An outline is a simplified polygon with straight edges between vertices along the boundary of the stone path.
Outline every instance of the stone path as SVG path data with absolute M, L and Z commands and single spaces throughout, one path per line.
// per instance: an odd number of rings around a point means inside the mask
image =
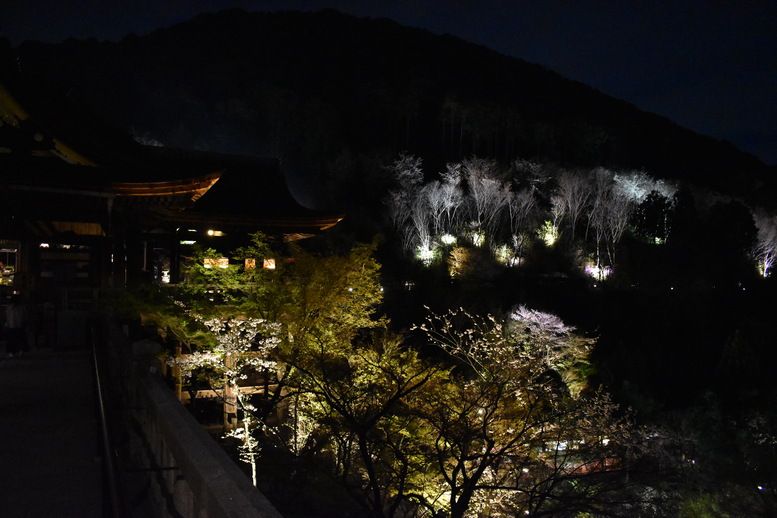
M 90 351 L 53 352 L 39 349 L 20 358 L 0 360 L 0 516 L 11 518 L 75 517 L 82 518 L 99 517 L 103 515 L 100 451 Z

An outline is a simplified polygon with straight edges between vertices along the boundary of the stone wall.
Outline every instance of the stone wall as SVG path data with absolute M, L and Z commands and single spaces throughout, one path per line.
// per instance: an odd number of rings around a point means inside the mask
M 131 488 L 144 487 L 143 511 L 134 511 L 137 516 L 150 512 L 160 517 L 233 518 L 283 518 L 264 496 L 252 485 L 250 480 L 235 464 L 175 397 L 171 389 L 165 385 L 153 363 L 133 356 L 128 339 L 118 328 L 111 326 L 107 331 L 109 347 L 107 352 L 115 374 L 118 369 L 132 437 L 127 442 L 124 455 L 132 466 L 124 485 Z

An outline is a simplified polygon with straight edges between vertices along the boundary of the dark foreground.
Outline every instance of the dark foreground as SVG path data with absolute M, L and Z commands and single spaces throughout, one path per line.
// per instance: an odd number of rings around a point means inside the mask
M 49 350 L 38 350 L 19 358 L 3 359 L 0 363 L 0 510 L 0 515 L 14 518 L 63 517 L 89 518 L 103 516 L 101 464 L 90 351 L 53 352 Z

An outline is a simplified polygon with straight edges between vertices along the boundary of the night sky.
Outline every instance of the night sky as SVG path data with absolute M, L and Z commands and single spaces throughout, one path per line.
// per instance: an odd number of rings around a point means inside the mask
M 777 1 L 769 0 L 722 1 L 716 0 L 641 1 L 501 0 L 232 0 L 83 0 L 2 0 L 0 11 L 0 33 L 16 45 L 26 40 L 57 42 L 69 37 L 117 40 L 129 33 L 143 34 L 190 18 L 199 13 L 238 7 L 251 11 L 318 10 L 329 7 L 361 17 L 390 18 L 403 25 L 422 28 L 438 34 L 446 33 L 543 66 L 573 80 L 577 80 L 700 133 L 727 140 L 771 165 L 777 165 Z

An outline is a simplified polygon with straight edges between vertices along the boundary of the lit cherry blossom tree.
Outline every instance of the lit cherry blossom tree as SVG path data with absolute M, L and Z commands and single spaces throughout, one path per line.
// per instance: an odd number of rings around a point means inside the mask
M 564 209 L 559 211 L 565 215 L 569 223 L 571 234 L 573 241 L 578 223 L 588 204 L 592 193 L 591 183 L 589 178 L 580 172 L 564 171 L 560 173 L 557 179 L 557 185 L 556 194 L 552 199 L 554 210 L 557 204 Z
M 755 213 L 754 220 L 757 230 L 756 244 L 753 252 L 763 277 L 768 277 L 771 273 L 771 269 L 777 257 L 777 216 L 769 215 L 762 213 Z
M 590 198 L 590 209 L 587 214 L 586 233 L 586 240 L 590 229 L 594 226 L 594 222 L 597 218 L 601 218 L 604 211 L 602 207 L 606 204 L 612 192 L 614 173 L 606 168 L 599 167 L 592 171 L 589 176 L 592 190 Z
M 426 185 L 423 190 L 423 195 L 430 212 L 433 232 L 435 236 L 454 232 L 458 220 L 457 216 L 463 202 L 463 193 L 461 187 L 460 164 L 448 164 L 446 172 L 441 175 L 441 180 L 434 181 Z
M 678 190 L 677 186 L 673 183 L 662 179 L 656 179 L 652 177 L 644 171 L 639 170 L 622 173 L 616 173 L 613 178 L 616 188 L 621 195 L 631 200 L 637 204 L 643 203 L 652 192 L 656 193 L 666 200 L 672 200 L 675 196 Z
M 260 423 L 254 416 L 255 408 L 241 386 L 241 381 L 245 381 L 250 373 L 259 371 L 266 372 L 276 369 L 276 363 L 272 358 L 273 351 L 280 342 L 278 336 L 281 325 L 254 318 L 205 318 L 195 313 L 189 314 L 211 332 L 216 341 L 212 346 L 184 355 L 168 358 L 168 364 L 179 368 L 184 380 L 197 376 L 207 382 L 212 390 L 217 393 L 224 404 L 224 424 L 227 435 L 239 438 L 241 442 L 241 458 L 251 465 L 252 479 L 255 486 L 257 481 L 256 465 L 259 445 L 253 434 Z
M 443 185 L 441 181 L 435 180 L 425 185 L 422 190 L 422 195 L 425 200 L 429 213 L 429 217 L 431 220 L 431 230 L 434 235 L 441 235 L 444 231 L 443 221 L 445 213 L 445 194 L 443 190 Z
M 600 168 L 594 172 L 594 190 L 592 198 L 592 205 L 588 221 L 595 231 L 597 267 L 602 268 L 602 256 L 601 247 L 605 247 L 610 266 L 615 266 L 616 247 L 628 226 L 631 217 L 636 207 L 634 201 L 620 192 L 615 186 L 614 175 L 611 171 L 605 170 Z
M 616 194 L 632 203 L 635 209 L 637 218 L 636 224 L 637 230 L 657 244 L 666 242 L 670 229 L 670 216 L 676 204 L 678 188 L 674 183 L 661 179 L 655 179 L 644 171 L 616 172 L 613 177 L 613 189 Z
M 462 168 L 463 174 L 467 181 L 468 191 L 469 216 L 475 231 L 483 232 L 487 241 L 493 241 L 500 221 L 500 215 L 507 205 L 509 198 L 509 189 L 499 180 L 496 163 L 491 160 L 472 158 L 464 161 Z
M 513 248 L 517 257 L 521 257 L 524 245 L 528 237 L 529 232 L 528 225 L 532 214 L 536 206 L 536 193 L 534 187 L 529 187 L 516 192 L 510 191 L 507 205 L 511 239 Z
M 558 237 L 561 223 L 567 213 L 566 203 L 563 197 L 558 194 L 551 195 L 550 204 L 550 212 L 551 220 L 549 221 L 551 229 L 550 233 L 554 236 Z M 548 242 L 547 238 L 545 242 Z M 550 241 L 549 244 L 553 244 Z M 554 237 L 553 241 L 555 241 Z
M 562 514 L 611 509 L 614 491 L 624 479 L 620 471 L 625 465 L 630 447 L 637 443 L 629 418 L 618 416 L 616 407 L 604 393 L 582 394 L 586 360 L 592 341 L 576 335 L 555 316 L 519 307 L 507 320 L 469 315 L 461 311 L 430 317 L 422 327 L 430 340 L 466 367 L 428 401 L 424 411 L 435 437 L 431 453 L 444 484 L 444 510 L 453 518 L 488 515 L 533 516 Z
M 462 176 L 460 164 L 448 164 L 445 172 L 441 174 L 442 184 L 440 195 L 443 201 L 444 209 L 444 223 L 443 227 L 445 232 L 452 233 L 457 227 L 459 222 L 460 212 L 463 204 L 464 196 L 461 185 Z
M 413 250 L 415 250 L 418 258 L 428 265 L 433 260 L 434 252 L 434 246 L 432 230 L 433 214 L 429 205 L 428 188 L 421 188 L 418 193 L 409 209 L 409 221 L 406 228 L 412 233 L 412 237 L 409 242 Z

